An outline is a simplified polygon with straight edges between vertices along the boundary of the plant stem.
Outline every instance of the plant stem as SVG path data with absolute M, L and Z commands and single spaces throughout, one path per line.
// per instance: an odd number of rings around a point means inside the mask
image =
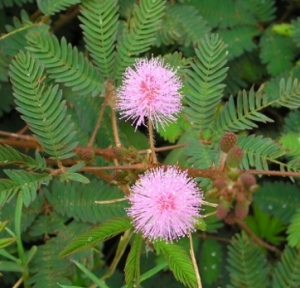
M 15 233 L 17 237 L 17 248 L 22 267 L 23 267 L 23 271 L 22 276 L 24 284 L 24 288 L 29 288 L 30 286 L 27 282 L 29 276 L 25 253 L 22 241 L 21 234 L 21 224 L 22 212 L 23 200 L 22 193 L 21 191 L 18 195 L 17 200 L 15 214 L 15 223 L 14 221 L 15 227 Z
M 197 280 L 198 288 L 202 288 L 201 279 L 199 271 L 195 257 L 195 253 L 194 253 L 192 237 L 191 232 L 189 232 L 190 248 L 190 252 L 191 258 L 195 272 Z
M 149 138 L 150 146 L 152 157 L 152 163 L 157 163 L 157 160 L 155 152 L 154 138 L 153 129 L 153 125 L 151 119 L 149 119 L 148 122 Z

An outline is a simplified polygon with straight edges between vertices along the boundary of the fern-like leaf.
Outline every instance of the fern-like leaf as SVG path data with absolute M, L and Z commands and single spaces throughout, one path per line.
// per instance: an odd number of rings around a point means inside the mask
M 115 61 L 115 74 L 116 79 L 120 79 L 122 75 L 126 68 L 134 63 L 135 59 L 133 56 L 139 55 L 141 53 L 146 52 L 153 43 L 154 43 L 156 34 L 159 29 L 159 25 L 161 21 L 165 7 L 165 1 L 161 0 L 143 0 L 139 2 L 139 5 L 135 4 L 133 10 L 133 17 L 130 22 L 130 26 L 128 31 L 124 32 L 121 39 L 118 43 L 117 47 L 117 51 Z
M 257 245 L 253 244 L 252 240 L 246 235 L 243 231 L 241 235 L 236 235 L 231 244 L 228 248 L 228 264 L 227 268 L 230 274 L 230 279 L 233 286 L 227 286 L 230 287 L 241 287 L 248 288 L 259 287 L 263 288 L 268 286 L 267 276 L 268 270 L 267 266 L 267 262 L 261 250 Z
M 209 26 L 213 27 L 224 28 L 231 27 L 239 25 L 250 25 L 252 26 L 255 22 L 255 18 L 243 4 L 244 1 L 238 1 L 228 0 L 224 1 L 214 0 L 189 0 L 188 3 L 197 8 L 201 16 L 203 16 L 205 20 L 209 23 Z
M 76 47 L 74 48 L 69 44 L 67 44 L 66 39 L 62 38 L 60 44 L 55 35 L 50 36 L 49 33 L 36 33 L 28 33 L 27 38 L 28 42 L 31 46 L 26 48 L 33 53 L 35 57 L 41 61 L 44 65 L 50 78 L 55 79 L 56 82 L 63 83 L 67 86 L 72 88 L 72 90 L 82 95 L 90 95 L 95 96 L 103 92 L 103 82 L 99 73 L 91 63 L 84 57 L 82 53 L 78 51 Z
M 115 41 L 118 25 L 117 2 L 116 0 L 109 0 L 101 1 L 95 0 L 93 1 L 83 1 L 82 3 L 81 14 L 84 16 L 79 18 L 83 24 L 82 26 L 85 41 L 94 63 L 99 69 L 104 79 L 105 78 L 112 78 L 114 56 Z
M 273 272 L 272 288 L 289 288 L 298 287 L 300 282 L 300 248 L 293 248 L 286 246 L 280 262 L 278 262 L 276 267 Z
M 245 5 L 249 12 L 250 13 L 254 15 L 256 19 L 260 22 L 270 22 L 274 20 L 275 16 L 276 8 L 274 7 L 275 5 L 275 1 L 273 0 L 266 0 L 262 1 L 258 0 L 251 0 L 247 1 L 238 1 L 243 5 Z
M 138 233 L 134 238 L 132 246 L 127 258 L 125 266 L 125 280 L 128 288 L 129 287 L 134 287 L 140 283 L 140 259 L 143 242 L 142 234 Z
M 10 74 L 13 85 L 15 100 L 19 112 L 24 115 L 22 117 L 26 123 L 27 123 L 46 152 L 56 159 L 61 159 L 68 158 L 73 155 L 72 149 L 76 147 L 77 143 L 72 141 L 76 131 L 72 131 L 73 124 L 69 120 L 70 117 L 66 117 L 66 110 L 65 101 L 61 101 L 62 96 L 62 92 L 58 90 L 58 85 L 47 87 L 41 84 L 43 73 L 43 68 L 31 54 L 26 54 L 21 51 L 12 63 Z
M 298 47 L 300 46 L 300 19 L 299 16 L 296 20 L 292 20 L 292 34 L 291 36 L 293 40 Z
M 195 273 L 192 262 L 189 256 L 184 249 L 180 246 L 173 243 L 165 243 L 164 241 L 160 241 L 155 243 L 154 244 L 155 249 L 162 252 L 168 264 L 176 279 L 182 283 L 187 287 L 191 287 L 192 288 L 197 287 L 197 281 Z
M 263 211 L 271 215 L 276 217 L 280 220 L 285 223 L 289 223 L 296 210 L 300 205 L 300 196 L 298 187 L 290 183 L 278 182 L 264 182 L 264 184 L 260 186 L 258 191 L 253 195 L 253 200 L 256 205 Z
M 228 46 L 228 55 L 227 57 L 228 61 L 241 55 L 246 51 L 250 52 L 256 48 L 256 46 L 253 40 L 253 38 L 257 36 L 261 33 L 258 27 L 244 26 L 240 27 L 236 27 L 235 29 L 221 30 L 219 32 L 224 41 Z
M 49 181 L 52 177 L 47 174 L 43 174 L 29 173 L 23 170 L 3 170 L 6 174 L 13 182 L 5 180 L 0 180 L 0 184 L 11 184 L 12 188 L 11 186 L 8 190 L 7 188 L 1 191 L 1 198 L 7 199 L 12 197 L 16 193 L 21 190 L 23 197 L 25 207 L 28 207 L 32 201 L 34 201 L 37 195 L 36 191 L 40 186 L 41 184 L 48 185 Z
M 95 201 L 107 201 L 124 197 L 124 195 L 115 187 L 109 185 L 100 180 L 94 180 L 88 185 L 73 182 L 63 183 L 57 181 L 53 181 L 52 188 L 46 191 L 46 197 L 49 202 L 54 208 L 57 213 L 63 216 L 73 217 L 76 221 L 88 222 L 94 224 L 104 222 L 104 221 L 113 217 L 121 217 L 125 215 L 124 209 L 126 205 L 126 201 L 107 204 L 96 204 Z
M 250 135 L 248 136 L 242 136 L 238 138 L 238 145 L 242 148 L 244 152 L 244 156 L 242 164 L 242 168 L 249 169 L 250 167 L 254 167 L 259 170 L 268 170 L 268 162 L 271 162 L 279 164 L 281 163 L 277 159 L 282 156 L 286 154 L 286 153 L 279 145 L 269 138 L 264 138 L 261 136 Z
M 132 228 L 132 224 L 130 223 L 130 219 L 126 217 L 122 218 L 114 218 L 91 230 L 79 236 L 71 241 L 64 249 L 60 254 L 60 257 L 64 257 L 69 255 L 92 247 L 121 233 L 128 229 Z
M 38 195 L 35 199 L 30 205 L 31 206 L 27 207 L 23 206 L 22 211 L 21 223 L 20 228 L 21 226 L 21 232 L 23 232 L 27 230 L 32 224 L 32 223 L 38 215 L 42 212 L 43 208 L 44 199 L 42 194 L 38 194 Z M 14 225 L 16 209 L 16 197 L 12 199 L 2 207 L 1 206 L 0 220 L 1 222 L 6 221 L 8 221 L 8 228 L 12 230 L 14 230 Z M 0 192 L 1 196 L 2 192 Z M 1 184 L 0 185 L 1 188 Z
M 156 45 L 161 47 L 161 44 L 168 45 L 173 44 L 176 42 L 185 46 L 194 45 L 202 38 L 208 33 L 210 32 L 210 28 L 206 25 L 206 21 L 199 15 L 198 11 L 191 6 L 177 3 L 177 5 L 167 5 L 166 13 L 165 13 L 161 27 L 161 28 L 158 32 L 156 39 Z M 197 29 L 194 28 L 197 27 Z
M 200 42 L 199 48 L 195 50 L 197 57 L 196 61 L 191 64 L 192 70 L 187 71 L 188 75 L 185 89 L 186 101 L 188 105 L 184 111 L 186 117 L 192 124 L 196 128 L 201 131 L 209 127 L 213 121 L 217 110 L 217 107 L 222 97 L 222 93 L 225 85 L 220 83 L 225 79 L 227 68 L 223 68 L 226 62 L 226 54 L 224 42 L 215 34 L 206 37 Z
M 53 15 L 58 12 L 62 11 L 68 8 L 69 6 L 74 5 L 80 3 L 80 0 L 54 0 L 56 1 L 50 0 L 37 0 L 37 3 L 39 8 L 43 14 L 48 15 Z
M 298 210 L 293 217 L 289 226 L 287 230 L 288 237 L 287 238 L 289 246 L 294 247 L 300 248 L 300 210 Z
M 265 94 L 259 92 L 255 93 L 252 87 L 249 93 L 245 91 L 239 93 L 236 100 L 237 104 L 235 105 L 233 96 L 231 96 L 220 114 L 217 118 L 214 131 L 215 131 L 215 134 L 221 134 L 227 131 L 236 131 L 250 129 L 258 127 L 253 121 L 265 123 L 268 122 L 272 122 L 274 121 L 259 111 L 269 105 Z
M 281 35 L 275 34 L 269 29 L 265 32 L 261 38 L 260 43 L 261 50 L 260 55 L 262 62 L 267 65 L 267 69 L 270 75 L 275 76 L 292 68 L 292 61 L 294 57 L 294 49 L 293 44 L 290 38 Z
M 16 4 L 17 5 L 20 7 L 24 5 L 26 3 L 31 3 L 34 1 L 32 0 L 0 0 L 0 9 L 2 9 L 4 7 L 11 7 Z
M 37 161 L 30 157 L 24 154 L 23 154 L 9 146 L 5 145 L 0 145 L 0 165 L 7 165 L 16 164 L 20 166 L 27 167 L 32 169 L 37 168 L 39 168 Z
M 276 102 L 282 106 L 292 109 L 294 109 L 300 107 L 300 84 L 298 79 L 296 78 L 293 80 L 292 78 L 288 78 L 287 82 L 285 79 L 281 79 L 279 86 L 280 91 L 279 93 L 280 97 Z
M 72 285 L 71 281 L 67 279 L 66 275 L 70 272 L 69 263 L 68 259 L 58 259 L 57 255 L 60 251 L 60 247 L 55 241 L 51 240 L 46 243 L 46 244 L 38 246 L 37 252 L 34 257 L 32 263 L 30 263 L 31 272 L 35 274 L 30 279 L 30 284 L 34 284 L 34 288 L 53 288 L 57 287 L 57 282 L 63 284 Z

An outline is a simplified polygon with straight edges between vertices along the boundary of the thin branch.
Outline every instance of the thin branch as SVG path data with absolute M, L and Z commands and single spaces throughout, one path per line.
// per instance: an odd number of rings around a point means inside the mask
M 153 124 L 150 118 L 148 121 L 149 140 L 150 146 L 152 159 L 152 163 L 157 163 L 157 160 L 155 150 L 155 146 L 154 141 L 155 143 L 153 129 Z
M 271 245 L 267 243 L 261 239 L 248 227 L 246 223 L 238 219 L 235 219 L 235 223 L 237 223 L 240 227 L 241 228 L 250 235 L 257 244 L 267 249 L 268 250 L 279 253 L 281 253 L 281 251 L 274 246 Z
M 171 150 L 175 149 L 182 148 L 190 144 L 191 143 L 182 143 L 184 144 L 179 144 L 167 146 L 162 147 L 158 148 L 154 147 L 154 151 L 157 152 L 159 152 Z M 144 154 L 148 153 L 149 150 L 147 149 L 145 150 L 140 150 L 139 149 L 138 154 Z
M 94 128 L 93 132 L 88 144 L 88 147 L 92 147 L 96 137 L 98 131 L 100 127 L 101 123 L 103 117 L 107 102 L 105 98 L 101 106 L 101 107 L 96 124 Z
M 243 172 L 245 173 L 259 175 L 276 176 L 296 177 L 300 177 L 300 172 L 282 171 L 277 171 L 259 170 L 244 170 Z
M 190 254 L 194 269 L 197 281 L 197 284 L 198 288 L 202 288 L 201 279 L 199 271 L 195 257 L 195 253 L 194 253 L 192 237 L 191 233 L 189 231 L 190 248 Z

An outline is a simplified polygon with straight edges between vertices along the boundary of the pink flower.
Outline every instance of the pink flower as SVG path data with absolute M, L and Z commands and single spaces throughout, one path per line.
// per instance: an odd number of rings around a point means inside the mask
M 141 232 L 145 238 L 152 240 L 163 239 L 168 242 L 186 235 L 191 231 L 195 231 L 194 227 L 197 222 L 196 216 L 199 216 L 199 210 L 202 203 L 203 193 L 197 186 L 196 182 L 187 176 L 187 172 L 182 172 L 173 167 L 168 167 L 166 170 L 159 168 L 147 171 L 136 183 L 132 188 L 132 194 L 128 197 L 131 207 L 127 209 L 127 214 L 132 217 L 136 232 Z
M 142 124 L 145 124 L 145 117 L 152 120 L 156 128 L 159 122 L 163 127 L 169 122 L 176 121 L 177 115 L 180 111 L 182 107 L 181 102 L 181 95 L 178 91 L 183 86 L 180 80 L 176 75 L 176 71 L 173 71 L 168 65 L 164 65 L 163 60 L 152 58 L 151 60 L 143 59 L 137 60 L 134 69 L 128 67 L 124 73 L 123 84 L 118 91 L 118 96 L 116 104 L 116 108 L 120 111 L 121 118 L 132 119 L 136 128 Z

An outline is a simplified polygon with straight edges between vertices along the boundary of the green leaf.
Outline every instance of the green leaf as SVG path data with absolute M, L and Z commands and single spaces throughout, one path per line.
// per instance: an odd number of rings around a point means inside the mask
M 187 47 L 191 45 L 195 46 L 206 34 L 210 32 L 211 28 L 207 26 L 207 24 L 198 11 L 193 7 L 189 5 L 176 3 L 176 5 L 167 5 L 166 12 L 162 20 L 163 21 L 156 37 L 156 45 L 159 46 L 163 45 L 168 45 L 176 43 Z
M 291 183 L 277 182 L 267 182 L 265 181 L 259 188 L 257 192 L 253 196 L 253 202 L 263 211 L 271 215 L 276 217 L 285 223 L 289 223 L 296 210 L 300 205 L 300 197 L 299 188 Z
M 255 49 L 256 49 L 256 45 L 254 41 L 253 42 L 254 37 L 257 37 L 261 32 L 259 28 L 260 27 L 250 26 L 241 26 L 234 29 L 219 30 L 220 35 L 228 46 L 228 55 L 227 57 L 228 61 L 241 55 L 247 51 L 249 52 Z
M 143 242 L 143 239 L 141 234 L 140 233 L 135 236 L 129 253 L 126 262 L 124 271 L 125 273 L 125 280 L 128 288 L 129 287 L 134 287 L 139 285 L 140 281 L 140 259 Z
M 48 15 L 53 15 L 56 13 L 66 9 L 70 6 L 73 5 L 80 3 L 80 0 L 54 0 L 56 1 L 50 0 L 37 0 L 37 3 L 40 10 L 43 14 Z
M 10 74 L 13 85 L 15 100 L 17 106 L 17 110 L 23 115 L 22 117 L 27 123 L 46 152 L 54 158 L 59 159 L 70 158 L 73 154 L 72 149 L 76 147 L 77 143 L 71 141 L 76 131 L 72 131 L 73 125 L 66 116 L 66 110 L 65 101 L 61 101 L 62 96 L 62 92 L 58 90 L 58 86 L 51 86 L 47 87 L 40 83 L 43 73 L 43 68 L 33 56 L 27 52 L 27 54 L 21 51 L 13 61 L 10 67 Z
M 20 166 L 24 166 L 30 168 L 39 168 L 39 164 L 32 158 L 24 154 L 23 154 L 16 150 L 6 145 L 0 145 L 0 165 L 8 165 L 15 164 Z
M 298 211 L 296 212 L 291 220 L 291 224 L 288 227 L 287 231 L 288 237 L 287 236 L 288 244 L 289 246 L 294 247 L 300 248 L 300 210 L 296 210 Z
M 63 181 L 67 181 L 69 180 L 79 182 L 85 184 L 91 183 L 90 182 L 90 180 L 86 177 L 78 173 L 67 173 L 69 172 L 62 174 L 61 176 L 61 180 Z
M 127 67 L 132 65 L 135 60 L 135 56 L 147 51 L 154 42 L 155 40 L 155 35 L 159 29 L 159 25 L 161 21 L 165 7 L 165 1 L 161 0 L 144 0 L 139 2 L 139 5 L 135 4 L 132 11 L 133 16 L 128 24 L 128 30 L 123 32 L 121 38 L 118 42 L 117 46 L 117 50 L 115 60 L 115 70 L 114 74 L 116 79 L 121 79 L 122 75 Z
M 95 68 L 84 56 L 76 47 L 74 49 L 63 37 L 60 42 L 53 33 L 51 36 L 49 33 L 32 33 L 28 33 L 26 37 L 30 46 L 26 48 L 34 54 L 34 55 L 45 67 L 49 77 L 59 83 L 63 83 L 68 87 L 72 87 L 73 92 L 82 95 L 90 95 L 95 96 L 100 94 L 104 90 L 103 86 L 103 82 L 99 73 Z
M 10 245 L 15 242 L 16 242 L 17 239 L 15 238 L 3 238 L 1 239 L 0 240 L 0 249 L 2 249 Z M 1 268 L 0 270 L 1 272 Z
M 238 138 L 238 146 L 243 149 L 244 155 L 242 163 L 242 168 L 249 169 L 250 167 L 254 167 L 259 170 L 268 170 L 268 162 L 279 164 L 282 164 L 277 159 L 287 153 L 280 147 L 281 146 L 269 138 L 264 138 L 260 134 L 259 136 L 251 135 L 248 136 L 242 136 Z
M 186 86 L 184 89 L 185 99 L 188 105 L 184 110 L 184 114 L 194 127 L 201 131 L 210 127 L 212 122 L 213 122 L 217 111 L 217 108 L 220 102 L 225 85 L 221 83 L 225 78 L 227 69 L 223 66 L 226 64 L 226 46 L 216 33 L 209 36 L 207 36 L 201 40 L 199 48 L 195 49 L 197 59 L 191 64 L 192 70 L 187 71 L 188 76 Z
M 248 226 L 259 238 L 267 240 L 270 243 L 274 245 L 279 245 L 283 242 L 285 241 L 285 237 L 281 236 L 282 232 L 286 230 L 286 227 L 283 222 L 279 221 L 278 219 L 274 217 L 270 217 L 267 213 L 261 211 L 258 207 L 254 206 L 252 207 L 253 211 L 253 216 L 247 216 L 244 221 L 246 222 Z
M 90 53 L 94 63 L 99 69 L 103 78 L 114 78 L 112 73 L 114 68 L 115 43 L 118 25 L 118 16 L 117 12 L 118 8 L 116 0 L 106 0 L 102 1 L 94 0 L 92 1 L 83 1 L 82 6 L 80 11 L 83 16 L 79 18 L 83 24 L 81 26 L 83 30 L 84 38 L 87 48 Z
M 103 288 L 110 288 L 107 285 L 94 274 L 83 265 L 77 261 L 76 260 L 72 260 L 72 261 L 87 277 L 88 278 L 94 282 L 98 287 Z M 67 286 L 70 287 L 72 286 Z
M 209 285 L 216 281 L 221 271 L 221 265 L 222 253 L 220 245 L 217 241 L 208 239 L 206 239 L 206 240 L 202 242 L 201 248 L 199 253 L 200 255 L 199 264 L 198 262 L 201 278 L 203 279 L 204 283 L 209 284 Z
M 295 157 L 295 158 L 300 156 L 300 142 L 299 135 L 300 134 L 291 132 L 291 133 L 286 134 L 281 136 L 280 138 L 280 142 L 282 146 L 282 148 L 286 150 L 288 154 L 289 155 Z
M 44 192 L 48 202 L 53 206 L 54 211 L 63 216 L 73 218 L 77 221 L 88 222 L 94 224 L 104 222 L 104 221 L 114 217 L 121 217 L 126 215 L 124 208 L 128 205 L 126 201 L 120 201 L 112 202 L 116 199 L 124 199 L 124 194 L 115 186 L 109 185 L 100 180 L 92 180 L 90 184 L 88 185 L 75 182 L 62 183 L 56 180 L 54 180 L 51 187 Z M 112 203 L 96 204 L 95 201 L 108 201 Z
M 286 246 L 280 262 L 278 262 L 272 274 L 273 275 L 272 288 L 293 287 L 297 287 L 300 282 L 300 248 L 293 248 Z
M 233 287 L 243 287 L 247 288 L 260 287 L 268 287 L 268 283 L 267 278 L 268 271 L 267 262 L 261 250 L 257 245 L 253 244 L 252 240 L 246 235 L 243 231 L 241 234 L 237 234 L 233 240 L 228 248 L 228 256 L 227 260 L 228 264 L 227 269 L 230 274 L 230 279 Z
M 286 81 L 283 77 L 280 81 L 279 86 L 279 95 L 280 97 L 276 102 L 282 106 L 292 109 L 297 109 L 300 105 L 300 84 L 298 78 L 292 79 L 290 76 Z
M 23 267 L 18 263 L 13 262 L 9 261 L 0 261 L 0 271 L 5 272 L 3 271 L 10 272 L 15 272 L 22 273 L 23 271 Z
M 290 70 L 292 67 L 292 61 L 294 57 L 294 47 L 290 37 L 285 36 L 273 33 L 271 29 L 267 29 L 264 33 L 260 40 L 260 56 L 263 63 L 267 65 L 267 69 L 270 75 L 275 76 L 283 72 Z
M 29 173 L 23 170 L 4 170 L 5 174 L 12 180 L 4 179 L 0 179 L 0 205 L 3 205 L 7 200 L 12 198 L 18 191 L 22 191 L 24 204 L 27 208 L 33 200 L 36 198 L 37 194 L 36 192 L 39 187 L 43 184 L 47 184 L 52 177 L 51 175 L 45 174 Z
M 59 255 L 60 257 L 64 257 L 77 252 L 94 247 L 94 246 L 119 234 L 131 228 L 132 226 L 128 218 L 124 217 L 125 218 L 114 218 L 91 230 L 76 238 L 69 243 Z
M 265 94 L 260 92 L 255 93 L 253 87 L 248 94 L 245 90 L 239 93 L 236 100 L 236 104 L 233 96 L 230 96 L 223 109 L 219 115 L 216 121 L 213 129 L 215 134 L 222 134 L 226 131 L 236 131 L 250 129 L 259 127 L 253 122 L 260 122 L 265 123 L 274 121 L 260 112 L 259 111 L 263 109 L 269 105 L 267 98 Z
M 192 288 L 197 287 L 197 281 L 193 265 L 191 260 L 189 256 L 184 249 L 180 246 L 173 243 L 166 243 L 161 241 L 159 242 L 155 242 L 154 245 L 155 249 L 162 252 L 168 264 L 176 279 L 182 283 L 186 286 Z

